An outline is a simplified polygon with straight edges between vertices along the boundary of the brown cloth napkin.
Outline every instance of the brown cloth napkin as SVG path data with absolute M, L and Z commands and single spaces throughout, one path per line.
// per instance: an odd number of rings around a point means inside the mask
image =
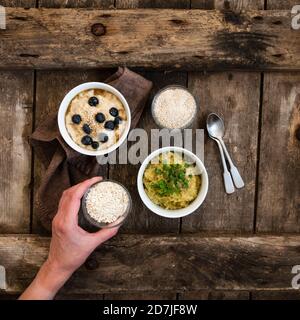
M 52 220 L 57 211 L 59 200 L 64 190 L 73 185 L 95 176 L 99 175 L 101 169 L 95 157 L 86 156 L 78 153 L 69 147 L 64 141 L 60 134 L 57 123 L 57 114 L 51 116 L 37 128 L 30 138 L 30 142 L 46 169 L 46 172 L 43 176 L 40 186 L 37 191 L 36 202 L 36 207 L 41 224 L 50 232 Z M 122 93 L 126 99 L 131 110 L 132 120 L 131 128 L 135 128 L 137 125 L 152 87 L 152 83 L 141 76 L 133 72 L 126 68 L 120 67 L 117 71 L 105 81 L 114 87 Z

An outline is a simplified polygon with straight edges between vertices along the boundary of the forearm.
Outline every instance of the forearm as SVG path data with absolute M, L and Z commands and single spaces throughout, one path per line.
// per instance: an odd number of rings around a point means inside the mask
M 35 278 L 31 284 L 19 298 L 21 300 L 52 300 L 58 291 L 70 277 L 72 273 L 64 271 L 61 271 L 56 268 L 47 260 L 42 266 L 39 271 Z

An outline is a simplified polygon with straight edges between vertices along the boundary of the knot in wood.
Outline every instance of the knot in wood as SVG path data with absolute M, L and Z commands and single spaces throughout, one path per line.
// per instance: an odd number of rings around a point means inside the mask
M 91 26 L 91 30 L 92 34 L 94 34 L 96 36 L 101 36 L 106 34 L 106 27 L 101 23 L 96 23 Z
M 94 258 L 88 258 L 85 263 L 85 266 L 87 270 L 94 270 L 98 268 L 99 266 L 99 265 L 98 261 Z

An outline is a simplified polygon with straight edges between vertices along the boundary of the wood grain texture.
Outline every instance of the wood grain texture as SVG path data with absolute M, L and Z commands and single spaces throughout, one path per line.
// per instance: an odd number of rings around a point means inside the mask
M 299 252 L 300 248 L 300 236 L 278 237 L 215 237 L 203 238 L 198 235 L 192 236 L 154 236 L 120 235 L 101 246 L 95 254 L 98 264 L 98 269 L 88 270 L 84 267 L 80 268 L 73 276 L 63 289 L 61 294 L 92 294 L 145 291 L 170 291 L 182 293 L 186 291 L 213 290 L 238 290 L 242 291 L 257 290 L 289 290 L 291 285 L 291 270 L 294 265 L 300 264 Z M 49 243 L 49 238 L 33 236 L 1 236 L 0 237 L 0 262 L 7 269 L 7 293 L 19 293 L 29 284 L 47 256 Z
M 300 300 L 300 291 L 295 289 L 286 291 L 285 290 L 281 291 L 261 291 L 253 292 L 252 295 L 252 300 Z
M 300 146 L 294 134 L 300 122 L 299 112 L 300 108 L 299 92 L 300 88 L 300 79 L 299 75 L 291 75 L 287 74 L 279 75 L 266 74 L 265 81 L 263 111 L 262 136 L 260 170 L 260 176 L 259 193 L 257 215 L 257 230 L 271 232 L 299 232 L 300 206 L 300 187 L 297 178 L 300 172 L 299 159 Z M 297 1 L 281 1 L 267 0 L 267 8 L 271 10 L 282 9 L 290 10 Z M 277 185 L 270 185 L 273 183 Z
M 25 72 L 5 71 L 0 73 L 0 101 L 1 115 L 0 126 L 1 124 L 0 134 L 4 142 L 2 148 L 0 158 L 0 194 L 1 198 L 0 213 L 0 233 L 28 233 L 30 228 L 31 194 L 31 160 L 32 158 L 31 149 L 28 143 L 28 137 L 32 130 L 33 108 L 33 97 L 34 77 L 33 72 Z M 37 1 L 33 0 L 1 0 L 0 5 L 14 7 L 34 7 Z
M 266 73 L 264 83 L 264 96 L 262 116 L 259 180 L 259 192 L 257 214 L 257 230 L 260 232 L 300 232 L 300 185 L 299 181 L 300 173 L 300 140 L 297 139 L 296 133 L 300 125 L 300 74 L 272 74 Z
M 128 292 L 130 293 L 115 293 L 105 294 L 104 296 L 104 300 L 176 300 L 176 293 L 172 292 L 132 292 L 134 293 Z
M 190 0 L 116 0 L 116 6 L 119 10 L 119 8 L 127 9 L 132 8 L 130 9 L 137 8 L 171 8 L 186 9 L 190 8 Z
M 30 193 L 31 171 L 31 149 L 28 143 L 28 137 L 32 131 L 33 83 L 33 72 L 29 71 L 23 72 L 5 71 L 0 73 L 0 108 L 1 112 L 0 123 L 0 135 L 2 140 L 0 158 L 0 233 L 28 233 L 30 220 Z
M 205 156 L 206 162 L 210 167 L 209 174 L 212 178 L 210 189 L 207 201 L 209 205 L 198 211 L 196 215 L 183 219 L 182 231 L 195 231 L 202 227 L 205 230 L 234 230 L 238 232 L 245 231 L 250 231 L 253 227 L 254 210 L 255 174 L 250 170 L 255 170 L 256 166 L 256 159 L 255 155 L 257 135 L 250 139 L 252 131 L 255 132 L 258 125 L 259 99 L 259 74 L 254 75 L 235 73 L 226 74 L 212 74 L 209 81 L 200 73 L 194 73 L 189 76 L 189 84 L 193 89 L 199 101 L 200 109 L 197 126 L 203 128 L 205 127 L 205 118 L 209 112 L 220 112 L 223 114 L 232 113 L 239 118 L 232 121 L 234 128 L 230 140 L 234 145 L 241 138 L 237 132 L 237 126 L 243 127 L 247 127 L 245 134 L 240 143 L 239 150 L 234 146 L 236 153 L 242 153 L 246 150 L 245 158 L 243 162 L 247 164 L 243 167 L 247 170 L 248 161 L 250 161 L 250 168 L 246 175 L 250 174 L 248 187 L 252 191 L 244 190 L 239 191 L 232 197 L 224 194 L 222 171 L 218 149 L 213 141 L 206 141 L 205 150 Z M 206 1 L 200 0 L 192 0 L 191 4 L 192 8 L 206 9 L 229 10 L 237 12 L 241 10 L 254 10 L 263 9 L 264 5 L 262 0 L 255 1 L 241 0 L 233 0 L 229 1 L 217 0 Z M 246 113 L 252 114 L 252 119 L 248 128 L 248 120 L 247 116 L 240 116 L 244 113 L 237 110 L 240 108 L 246 107 Z M 246 214 L 243 214 L 245 203 L 247 204 Z M 247 95 L 248 87 L 251 88 L 251 93 Z M 251 112 L 253 102 L 254 104 L 254 113 Z M 231 127 L 226 124 L 227 130 L 231 130 Z M 251 146 L 249 151 L 248 145 Z
M 170 291 L 227 290 L 289 289 L 291 281 L 291 267 L 299 263 L 300 236 L 282 237 L 258 237 L 246 238 L 234 237 L 202 238 L 198 236 L 166 237 L 126 235 L 117 238 L 105 244 L 99 248 L 95 255 L 100 267 L 95 270 L 86 270 L 84 266 L 76 272 L 72 278 L 66 285 L 61 293 L 94 294 L 127 291 Z M 48 251 L 49 239 L 29 236 L 0 236 L 0 259 L 7 272 L 7 292 L 20 292 L 29 284 L 41 264 L 45 260 Z
M 59 292 L 55 297 L 55 300 L 102 300 L 104 299 L 104 295 L 102 294 L 63 294 Z
M 19 296 L 20 295 L 10 294 L 1 294 L 0 292 L 0 301 L 3 300 L 17 300 Z
M 194 9 L 212 10 L 215 9 L 215 1 L 213 0 L 191 0 L 191 8 Z
M 94 8 L 105 9 L 114 8 L 114 0 L 39 0 L 39 7 L 52 8 Z
M 236 11 L 245 10 L 257 10 L 255 9 L 263 10 L 264 8 L 264 0 L 191 0 L 191 8 L 198 9 L 216 9 L 223 10 L 221 9 L 228 10 Z
M 7 8 L 8 29 L 1 31 L 0 68 L 82 68 L 109 67 L 121 65 L 160 68 L 211 69 L 290 70 L 300 70 L 300 34 L 290 29 L 290 11 L 249 11 L 242 13 L 233 13 L 229 11 L 175 10 L 167 9 L 161 10 L 139 9 L 101 11 L 100 17 L 98 10 L 72 9 L 32 9 L 28 10 Z M 91 32 L 91 27 L 97 23 L 103 24 L 105 32 L 100 37 Z
M 224 190 L 223 173 L 219 151 L 215 142 L 206 136 L 204 148 L 205 157 L 204 162 L 208 172 L 210 185 L 207 197 L 203 205 L 193 214 L 182 219 L 182 232 L 199 230 L 214 231 L 251 232 L 253 228 L 256 169 L 257 137 L 259 110 L 260 75 L 255 73 L 217 73 L 211 74 L 189 73 L 189 88 L 198 101 L 200 111 L 195 124 L 196 128 L 206 128 L 206 116 L 213 111 L 218 114 L 224 119 L 226 132 L 224 138 L 225 143 L 245 182 L 245 188 L 238 190 L 232 195 L 227 195 Z
M 36 5 L 37 0 L 0 0 L 0 5 L 1 5 L 5 7 L 20 7 L 24 8 L 35 7 Z
M 179 300 L 249 300 L 249 292 L 245 291 L 195 291 L 191 292 L 185 292 L 181 294 L 179 294 Z
M 272 10 L 281 10 L 285 9 L 287 10 L 291 10 L 291 9 L 294 5 L 298 5 L 299 4 L 299 0 L 267 0 L 267 9 Z
M 82 83 L 92 81 L 103 81 L 113 72 L 109 70 L 91 70 L 89 71 L 41 71 L 37 72 L 36 106 L 35 121 L 35 125 L 36 127 L 51 114 L 57 112 L 60 104 L 65 95 L 74 87 Z M 34 168 L 34 184 L 35 194 L 41 182 L 45 169 L 39 159 L 35 155 Z M 34 233 L 40 233 L 44 231 L 38 220 L 38 215 L 37 208 L 34 206 L 33 215 L 33 220 L 32 229 Z M 102 173 L 106 178 L 107 172 L 107 167 L 103 166 Z
M 55 300 L 103 300 L 104 296 L 103 294 L 63 294 L 59 292 L 59 293 L 56 295 Z M 0 301 L 3 300 L 17 300 L 20 294 L 4 294 L 0 292 Z

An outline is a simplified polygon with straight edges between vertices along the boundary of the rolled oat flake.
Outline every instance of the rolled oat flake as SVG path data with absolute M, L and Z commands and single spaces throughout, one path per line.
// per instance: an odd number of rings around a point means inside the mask
M 170 86 L 162 90 L 154 99 L 152 107 L 152 113 L 155 120 L 157 124 L 161 127 L 171 129 L 180 129 L 189 126 L 192 122 L 196 114 L 197 105 L 193 95 L 184 88 L 173 86 L 175 87 Z
M 86 206 L 87 212 L 91 218 L 95 220 L 100 223 L 110 223 L 114 222 L 124 214 L 128 208 L 129 204 L 129 198 L 126 190 L 122 186 L 117 183 L 110 181 L 104 181 L 93 185 L 87 194 L 86 199 Z

